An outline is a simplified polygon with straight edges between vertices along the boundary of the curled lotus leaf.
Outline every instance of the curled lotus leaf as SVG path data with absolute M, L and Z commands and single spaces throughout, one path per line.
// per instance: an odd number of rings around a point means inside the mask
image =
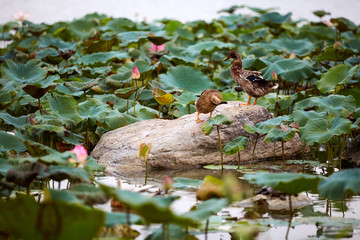
M 245 149 L 245 148 L 248 144 L 248 138 L 243 136 L 240 136 L 227 143 L 223 149 L 224 153 L 228 154 L 226 155 L 231 155 L 236 153 L 240 151 Z
M 326 112 L 317 112 L 313 110 L 309 111 L 299 110 L 297 110 L 293 112 L 293 116 L 294 122 L 298 123 L 300 127 L 304 127 L 310 119 L 318 119 L 322 118 L 322 119 L 326 118 L 327 115 Z
M 170 94 L 163 90 L 159 88 L 154 88 L 152 92 L 154 99 L 161 105 L 167 105 L 172 103 L 174 98 L 172 94 Z
M 90 177 L 88 172 L 81 168 L 77 168 L 66 166 L 55 166 L 53 165 L 49 167 L 49 173 L 43 177 L 47 177 L 56 181 L 61 181 L 67 179 L 72 182 L 90 182 Z
M 32 163 L 27 163 L 17 166 L 13 167 L 13 168 L 8 170 L 6 175 L 6 179 L 8 182 L 12 182 L 19 186 L 28 187 L 31 183 L 33 181 L 38 178 L 41 174 L 44 174 L 41 172 L 46 172 L 48 171 L 48 167 L 44 164 L 36 162 Z
M 278 141 L 283 142 L 289 141 L 294 137 L 296 132 L 297 132 L 297 129 L 293 128 L 290 129 L 290 130 L 283 132 L 280 126 L 275 126 L 269 131 L 264 140 L 265 140 L 266 143 Z
M 50 47 L 58 49 L 63 51 L 71 49 L 76 49 L 76 42 L 66 42 L 59 38 L 54 38 L 50 36 L 40 36 L 39 41 L 39 47 L 42 48 Z
M 354 169 L 348 169 L 336 172 L 331 175 L 326 179 L 320 182 L 318 188 L 319 194 L 327 198 L 334 200 L 343 199 L 346 193 L 351 192 L 356 193 L 360 193 L 360 168 Z
M 69 191 L 73 194 L 79 199 L 83 200 L 87 205 L 102 204 L 104 204 L 109 201 L 110 197 L 106 194 L 99 188 L 98 188 L 94 185 L 78 183 L 71 187 Z
M 104 64 L 109 61 L 115 59 L 122 60 L 128 58 L 128 53 L 124 52 L 112 51 L 108 52 L 98 52 L 86 55 L 81 56 L 76 62 L 79 64 L 88 65 L 93 65 L 97 63 L 100 63 Z
M 137 88 L 134 86 L 130 87 L 117 89 L 114 93 L 117 97 L 127 99 L 131 97 L 136 90 Z

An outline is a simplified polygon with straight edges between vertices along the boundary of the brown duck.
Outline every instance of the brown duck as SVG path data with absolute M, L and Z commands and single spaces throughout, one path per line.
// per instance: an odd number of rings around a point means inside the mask
M 240 105 L 250 105 L 251 96 L 255 98 L 253 105 L 255 105 L 257 101 L 257 98 L 264 96 L 269 93 L 272 89 L 276 89 L 278 87 L 278 83 L 267 80 L 262 77 L 261 72 L 256 71 L 244 70 L 242 65 L 242 61 L 241 57 L 237 51 L 231 50 L 223 61 L 224 61 L 230 58 L 235 59 L 230 69 L 230 73 L 234 80 L 249 96 L 248 103 Z
M 212 117 L 212 113 L 217 106 L 221 104 L 227 104 L 227 102 L 226 101 L 222 101 L 222 97 L 221 93 L 217 90 L 211 89 L 205 89 L 201 94 L 197 100 L 195 104 L 196 109 L 197 113 L 197 118 L 196 122 L 198 123 L 204 121 L 199 119 L 199 115 L 200 113 L 204 113 L 205 114 L 210 113 L 210 118 Z

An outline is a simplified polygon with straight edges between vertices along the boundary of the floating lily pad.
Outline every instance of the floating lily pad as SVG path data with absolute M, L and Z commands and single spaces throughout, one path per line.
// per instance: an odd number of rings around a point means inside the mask
M 178 177 L 176 177 L 172 180 L 174 180 L 173 186 L 174 188 L 183 189 L 195 189 L 199 188 L 202 183 L 202 180 L 196 179 L 184 178 Z

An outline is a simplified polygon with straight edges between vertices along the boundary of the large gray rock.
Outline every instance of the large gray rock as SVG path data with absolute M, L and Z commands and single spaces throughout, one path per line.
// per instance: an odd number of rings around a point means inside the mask
M 108 132 L 102 136 L 99 142 L 91 154 L 101 164 L 107 167 L 108 171 L 117 173 L 144 170 L 145 166 L 144 162 L 137 159 L 140 143 L 152 143 L 152 148 L 148 158 L 148 165 L 154 168 L 168 168 L 172 169 L 195 168 L 210 164 L 220 164 L 220 155 L 216 127 L 208 137 L 202 131 L 202 125 L 206 122 L 196 123 L 196 113 L 193 113 L 174 120 L 154 119 L 137 122 L 127 126 Z M 230 103 L 218 106 L 214 112 L 213 116 L 220 114 L 226 115 L 234 122 L 229 126 L 220 126 L 220 133 L 223 147 L 230 141 L 241 135 L 249 138 L 249 143 L 245 150 L 241 151 L 241 161 L 250 161 L 256 135 L 245 132 L 244 127 L 245 123 L 254 125 L 272 117 L 267 110 L 260 105 L 239 106 L 239 102 L 228 102 Z M 273 157 L 273 143 L 268 144 L 264 142 L 264 137 L 259 137 L 256 148 L 254 160 L 261 160 Z M 302 153 L 302 145 L 297 134 L 292 140 L 284 144 L 285 156 L 288 157 Z M 236 164 L 238 158 L 237 154 L 229 156 L 224 153 L 224 164 Z M 282 156 L 281 149 L 281 142 L 276 143 L 276 157 Z M 209 115 L 201 114 L 200 118 L 204 120 L 208 119 Z M 283 130 L 287 130 L 288 126 L 282 126 Z

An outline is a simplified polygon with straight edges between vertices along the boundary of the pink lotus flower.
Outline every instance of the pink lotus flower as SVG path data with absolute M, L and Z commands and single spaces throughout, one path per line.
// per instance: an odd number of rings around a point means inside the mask
M 273 80 L 277 80 L 277 75 L 273 70 L 272 72 L 272 78 Z
M 295 53 L 291 53 L 289 59 L 292 59 L 296 57 Z
M 135 66 L 134 66 L 131 77 L 133 79 L 139 79 L 140 77 L 140 73 L 137 67 Z
M 19 12 L 14 13 L 14 15 L 13 16 L 16 21 L 20 21 L 22 22 L 28 19 L 30 15 L 30 14 L 19 11 Z
M 155 43 L 151 43 L 151 46 L 153 47 L 149 48 L 150 53 L 151 52 L 155 52 L 164 50 L 165 48 L 164 44 L 158 45 L 153 44 Z
M 75 163 L 77 167 L 81 168 L 85 167 L 84 166 L 87 162 L 86 160 L 88 156 L 87 150 L 81 145 L 77 145 L 70 151 L 76 154 L 76 159 L 70 158 L 69 157 L 69 162 L 71 163 Z
M 171 178 L 169 176 L 165 176 L 163 182 L 164 189 L 167 191 L 171 189 L 172 187 L 173 182 Z

